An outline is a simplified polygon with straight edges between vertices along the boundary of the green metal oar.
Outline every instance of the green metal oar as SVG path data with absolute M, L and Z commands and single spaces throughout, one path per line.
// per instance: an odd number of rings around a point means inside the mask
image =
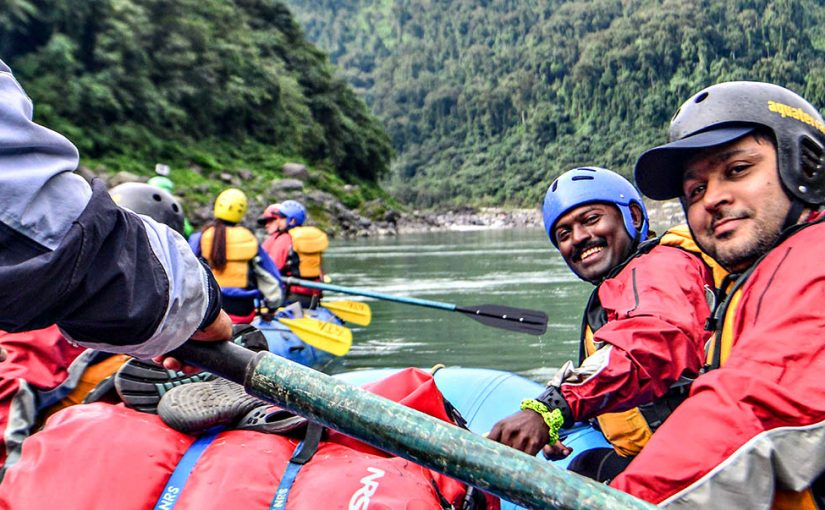
M 482 305 L 464 306 L 441 302 L 408 297 L 395 296 L 371 291 L 357 289 L 287 277 L 285 281 L 287 285 L 294 285 L 378 299 L 462 313 L 487 326 L 540 336 L 546 332 L 548 318 L 545 312 L 535 310 L 523 309 L 499 305 L 486 304 Z
M 322 307 L 327 309 L 342 320 L 361 326 L 368 326 L 371 322 L 372 313 L 370 306 L 366 303 L 354 301 L 323 301 L 321 304 Z
M 608 508 L 612 509 L 649 510 L 656 507 L 589 479 L 564 471 L 550 464 L 437 419 L 388 400 L 268 352 L 255 353 L 228 342 L 188 342 L 170 355 L 236 382 L 243 384 L 249 393 L 381 449 L 465 482 L 510 501 L 532 509 L 586 510 Z

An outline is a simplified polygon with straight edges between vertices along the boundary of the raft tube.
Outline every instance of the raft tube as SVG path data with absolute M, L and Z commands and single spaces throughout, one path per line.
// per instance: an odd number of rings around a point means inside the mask
M 490 369 L 449 367 L 437 369 L 434 375 L 436 385 L 444 396 L 461 414 L 466 421 L 469 429 L 478 434 L 483 434 L 489 431 L 497 421 L 516 412 L 523 398 L 532 398 L 543 391 L 543 386 L 530 380 L 512 373 Z M 589 449 L 611 447 L 603 435 L 587 423 L 580 423 L 567 430 L 559 431 L 565 444 L 573 449 L 574 454 L 567 458 L 551 462 L 564 470 L 575 456 Z M 383 378 L 396 373 L 400 369 L 369 369 L 338 374 L 334 376 L 355 385 L 363 385 Z M 523 508 L 509 502 L 501 501 L 501 510 L 515 510 Z M 544 459 L 540 452 L 536 457 Z

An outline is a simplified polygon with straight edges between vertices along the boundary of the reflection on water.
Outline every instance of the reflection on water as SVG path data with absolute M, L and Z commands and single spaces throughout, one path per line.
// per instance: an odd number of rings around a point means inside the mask
M 450 366 L 487 367 L 514 371 L 544 384 L 565 360 L 577 358 L 581 313 L 592 286 L 577 279 L 569 270 L 540 229 L 426 233 L 391 238 L 335 241 L 325 255 L 325 267 L 337 285 L 373 290 L 378 292 L 445 302 L 459 305 L 494 304 L 544 310 L 551 319 L 545 336 L 536 337 L 485 326 L 462 314 L 398 303 L 327 293 L 325 299 L 351 299 L 368 301 L 373 311 L 373 323 L 367 327 L 353 327 L 354 347 L 336 370 L 381 367 L 431 366 L 440 363 Z

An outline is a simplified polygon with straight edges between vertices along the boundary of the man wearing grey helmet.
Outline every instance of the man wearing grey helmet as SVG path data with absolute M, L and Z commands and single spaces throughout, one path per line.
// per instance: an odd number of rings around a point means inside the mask
M 636 180 L 642 192 L 653 199 L 680 198 L 696 242 L 732 274 L 720 287 L 708 327 L 716 332 L 708 354 L 706 372 L 694 381 L 689 398 L 673 413 L 627 470 L 612 483 L 615 487 L 667 508 L 822 508 L 822 474 L 825 469 L 825 348 L 825 307 L 825 267 L 820 260 L 825 232 L 822 209 L 825 198 L 825 124 L 819 112 L 806 100 L 783 87 L 758 82 L 728 82 L 708 87 L 684 103 L 671 122 L 668 144 L 646 151 L 636 163 Z

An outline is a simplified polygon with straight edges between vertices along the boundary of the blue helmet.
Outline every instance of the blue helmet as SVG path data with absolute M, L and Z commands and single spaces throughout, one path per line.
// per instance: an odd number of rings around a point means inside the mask
M 558 248 L 553 232 L 558 219 L 572 209 L 588 203 L 606 203 L 614 205 L 618 208 L 624 221 L 625 228 L 632 240 L 643 241 L 648 237 L 649 218 L 641 196 L 635 187 L 623 177 L 607 169 L 596 167 L 582 167 L 573 169 L 559 176 L 549 187 L 544 200 L 543 208 L 544 226 L 553 245 Z M 641 229 L 637 230 L 634 224 L 630 208 L 631 203 L 636 203 L 641 208 L 643 219 Z
M 306 218 L 306 209 L 300 202 L 293 200 L 287 200 L 282 202 L 278 208 L 279 213 L 286 217 L 288 226 L 289 228 L 303 225 Z

